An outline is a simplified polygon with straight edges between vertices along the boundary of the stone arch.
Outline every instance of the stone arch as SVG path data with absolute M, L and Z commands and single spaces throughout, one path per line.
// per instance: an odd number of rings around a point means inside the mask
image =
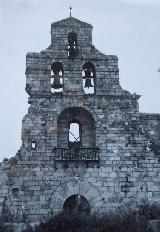
M 72 102 L 66 102 L 65 107 L 62 106 L 60 109 L 57 109 L 57 120 L 59 116 L 64 110 L 65 110 L 69 108 L 74 108 L 79 107 L 77 108 L 82 108 L 90 113 L 95 123 L 96 123 L 97 119 L 97 115 L 94 110 L 94 109 L 89 106 L 86 105 L 84 106 L 83 107 L 79 99 L 79 101 L 78 101 L 75 99 L 74 98 Z
M 66 199 L 66 200 L 63 205 L 63 210 L 68 212 L 75 213 L 86 214 L 84 215 L 90 214 L 90 206 L 88 201 L 84 196 L 77 194 L 76 195 L 72 195 Z
M 56 213 L 62 211 L 63 209 L 64 203 L 68 197 L 75 195 L 81 195 L 85 198 L 86 198 L 90 206 L 91 213 L 96 212 L 97 212 L 101 209 L 103 201 L 102 198 L 101 194 L 97 187 L 96 187 L 89 182 L 85 181 L 81 181 L 71 180 L 72 181 L 65 182 L 58 186 L 53 192 L 49 200 L 49 209 L 54 212 Z
M 81 126 L 81 139 L 82 137 L 81 146 L 84 147 L 88 148 L 91 147 L 96 147 L 96 143 L 95 138 L 96 140 L 95 129 L 95 121 L 91 113 L 87 110 L 81 107 L 70 107 L 65 109 L 59 114 L 57 122 L 57 147 L 68 147 L 68 136 L 69 126 L 71 122 L 75 120 L 79 121 L 79 122 Z

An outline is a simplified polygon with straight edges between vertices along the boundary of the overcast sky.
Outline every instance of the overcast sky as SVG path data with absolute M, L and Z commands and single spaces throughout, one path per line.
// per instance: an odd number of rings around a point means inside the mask
M 69 16 L 69 7 L 72 6 L 73 10 L 72 15 L 77 18 L 93 25 L 93 43 L 99 50 L 107 54 L 113 55 L 117 55 L 119 59 L 120 77 L 121 86 L 132 93 L 136 93 L 142 95 L 140 102 L 140 112 L 151 112 L 160 113 L 160 75 L 157 71 L 160 67 L 160 0 L 0 0 L 0 87 L 0 161 L 5 157 L 10 157 L 15 155 L 21 144 L 21 122 L 23 117 L 27 112 L 27 95 L 24 90 L 25 86 L 25 57 L 27 52 L 38 52 L 47 48 L 50 44 L 50 27 L 51 23 Z

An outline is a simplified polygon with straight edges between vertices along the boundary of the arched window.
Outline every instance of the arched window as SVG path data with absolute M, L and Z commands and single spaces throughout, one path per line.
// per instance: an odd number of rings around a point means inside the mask
M 61 63 L 60 62 L 56 62 L 52 64 L 51 67 L 51 92 L 53 93 L 58 92 L 62 92 L 63 90 L 63 67 Z
M 75 58 L 78 52 L 77 41 L 77 34 L 73 32 L 70 32 L 68 35 L 68 58 L 73 59 Z
M 94 94 L 95 90 L 95 66 L 90 62 L 86 62 L 83 66 L 82 79 L 83 77 L 83 89 L 85 94 Z
M 74 144 L 84 148 L 94 147 L 96 146 L 95 127 L 95 122 L 91 114 L 85 109 L 81 107 L 70 107 L 72 108 L 67 108 L 62 111 L 58 117 L 57 128 L 57 147 L 64 147 L 68 148 L 70 146 L 74 145 L 73 141 L 74 142 L 78 142 Z M 71 137 L 71 133 L 75 136 L 73 137 L 72 135 Z
M 68 134 L 69 142 L 69 147 L 80 147 L 81 143 L 81 137 L 80 124 L 76 121 L 72 121 L 69 125 L 69 136 Z

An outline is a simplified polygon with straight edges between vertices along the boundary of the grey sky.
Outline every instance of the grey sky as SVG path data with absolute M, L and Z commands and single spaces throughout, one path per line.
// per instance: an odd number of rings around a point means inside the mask
M 150 6 L 155 5 L 160 5 L 160 1 L 158 0 L 124 0 L 124 2 L 133 3 L 131 4 L 145 5 L 152 5 Z
M 0 76 L 1 80 L 0 103 L 1 107 L 0 116 L 0 160 L 5 157 L 9 157 L 15 155 L 20 146 L 21 142 L 20 138 L 21 134 L 21 122 L 23 117 L 27 111 L 27 95 L 24 90 L 25 86 L 25 56 L 28 51 L 33 51 L 38 52 L 47 48 L 50 44 L 50 27 L 51 23 L 69 16 L 69 6 L 71 5 L 73 9 L 73 16 L 83 21 L 90 22 L 93 26 L 93 44 L 101 51 L 107 54 L 113 54 L 119 56 L 120 80 L 121 86 L 132 93 L 135 92 L 142 95 L 140 102 L 140 112 L 160 112 L 160 75 L 157 71 L 160 67 L 160 0 L 77 0 L 0 0 Z

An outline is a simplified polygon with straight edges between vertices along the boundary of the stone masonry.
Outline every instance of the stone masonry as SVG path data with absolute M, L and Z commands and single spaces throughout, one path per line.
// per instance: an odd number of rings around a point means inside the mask
M 79 210 L 87 210 L 91 212 L 101 212 L 130 203 L 136 204 L 144 199 L 151 202 L 160 201 L 160 115 L 140 113 L 138 103 L 139 96 L 122 89 L 119 82 L 118 56 L 103 54 L 92 45 L 92 25 L 72 17 L 51 24 L 51 46 L 39 53 L 27 53 L 26 60 L 26 91 L 29 96 L 28 101 L 30 105 L 22 123 L 22 146 L 15 156 L 9 160 L 5 159 L 0 165 L 0 212 L 7 217 L 8 221 L 19 222 L 37 222 L 44 220 L 66 208 L 70 208 L 69 200 L 75 197 L 84 203 Z M 77 123 L 79 127 L 79 139 L 74 142 L 69 141 L 69 130 L 71 123 Z M 92 88 L 92 93 L 84 92 Z

